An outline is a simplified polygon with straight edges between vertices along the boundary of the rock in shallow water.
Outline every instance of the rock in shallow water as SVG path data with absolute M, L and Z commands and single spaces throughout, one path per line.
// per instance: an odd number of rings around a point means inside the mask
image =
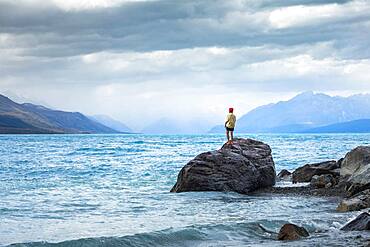
M 370 189 L 367 189 L 349 198 L 343 199 L 339 205 L 338 204 L 337 211 L 343 212 L 354 211 L 355 211 L 370 207 Z
M 370 164 L 367 165 L 362 167 L 355 171 L 352 176 L 348 178 L 347 183 L 349 185 L 347 190 L 351 196 L 357 193 L 370 188 Z
M 269 146 L 262 142 L 250 139 L 237 138 L 232 145 L 224 144 L 220 150 L 207 152 L 198 155 L 181 169 L 176 183 L 171 190 L 171 192 L 202 191 L 232 191 L 245 194 L 253 191 L 257 189 L 275 185 L 275 179 L 276 175 L 274 162 L 271 154 L 271 150 Z
M 348 231 L 355 231 L 370 230 L 370 214 L 365 212 L 361 214 L 353 220 L 348 223 L 343 227 L 342 226 L 341 230 Z
M 294 224 L 285 224 L 280 230 L 278 236 L 278 240 L 297 240 L 302 238 L 303 237 L 308 237 L 309 235 L 309 234 L 305 228 L 298 226 Z
M 328 188 L 335 184 L 336 181 L 335 181 L 334 177 L 330 174 L 326 174 L 322 175 L 319 175 L 321 176 L 316 175 L 312 177 L 310 184 L 312 187 L 319 188 Z
M 343 181 L 347 182 L 347 190 L 351 196 L 357 193 L 370 188 L 370 146 L 360 146 L 347 153 L 343 161 L 340 173 Z
M 312 164 L 307 164 L 297 169 L 293 172 L 292 177 L 293 183 L 302 182 L 310 182 L 313 176 L 317 175 L 330 174 L 334 177 L 335 177 L 339 176 L 339 172 L 340 162 L 334 161 L 327 161 L 325 162 L 318 163 Z
M 359 169 L 370 164 L 370 146 L 359 146 L 354 149 L 348 153 L 346 155 L 342 162 L 340 173 L 341 176 L 350 176 L 352 175 Z

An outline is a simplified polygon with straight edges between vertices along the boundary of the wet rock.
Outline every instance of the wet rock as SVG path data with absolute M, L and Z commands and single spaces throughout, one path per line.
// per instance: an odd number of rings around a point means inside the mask
M 305 228 L 298 226 L 294 224 L 287 224 L 283 225 L 279 232 L 278 236 L 278 240 L 297 240 L 302 238 L 303 237 L 308 237 L 309 235 L 309 234 Z
M 370 214 L 365 212 L 363 213 L 362 213 L 353 220 L 348 223 L 343 227 L 342 226 L 341 230 L 348 231 L 355 231 L 370 230 Z
M 347 182 L 348 186 L 347 185 L 347 190 L 351 196 L 352 195 L 358 193 L 362 191 L 370 188 L 370 164 L 367 165 L 362 167 L 355 171 L 353 175 L 352 176 L 348 178 Z
M 335 185 L 335 180 L 333 176 L 334 175 L 329 174 L 326 174 L 322 175 L 316 175 L 312 177 L 310 184 L 312 187 L 319 188 L 329 188 L 333 186 L 334 183 Z
M 348 153 L 346 155 L 342 162 L 340 171 L 340 175 L 343 177 L 347 176 L 351 176 L 358 170 L 370 164 L 370 146 L 359 146 L 354 149 Z
M 356 211 L 360 210 L 367 207 L 364 203 L 364 202 L 356 198 L 352 198 L 354 199 L 343 199 L 340 203 L 337 208 L 337 211 L 341 212 Z
M 353 211 L 357 211 L 365 208 L 369 208 L 370 206 L 370 189 L 365 190 L 349 198 L 346 198 L 341 201 L 337 208 L 337 211 L 344 212 Z
M 342 165 L 340 172 L 341 176 L 341 180 L 346 184 L 346 189 L 349 195 L 353 195 L 370 188 L 370 146 L 360 146 L 347 153 L 343 160 Z
M 282 172 L 281 170 L 277 176 L 278 180 L 281 181 L 291 181 L 292 173 L 285 169 L 282 170 Z
M 270 148 L 268 145 L 262 142 L 250 139 L 243 139 L 239 138 L 234 140 L 233 145 L 225 144 L 220 150 L 207 152 L 200 154 L 184 166 L 179 173 L 177 181 L 170 192 L 203 191 L 234 191 L 240 193 L 248 193 L 260 188 L 268 187 L 274 185 L 276 176 L 275 167 Z
M 334 161 L 327 161 L 325 162 L 318 163 L 312 164 L 307 164 L 297 169 L 293 172 L 292 177 L 293 183 L 302 182 L 310 182 L 313 176 L 317 175 L 330 174 L 334 177 L 340 176 L 339 175 L 340 162 Z

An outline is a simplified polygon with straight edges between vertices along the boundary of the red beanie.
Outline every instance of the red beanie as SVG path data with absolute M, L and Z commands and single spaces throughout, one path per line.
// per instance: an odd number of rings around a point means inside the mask
M 229 113 L 233 113 L 234 108 L 233 110 L 233 108 L 229 108 Z

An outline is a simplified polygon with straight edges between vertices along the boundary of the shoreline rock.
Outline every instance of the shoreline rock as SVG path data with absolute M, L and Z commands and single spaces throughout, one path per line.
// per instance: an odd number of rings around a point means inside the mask
M 198 155 L 184 166 L 179 173 L 177 181 L 170 192 L 205 191 L 233 191 L 243 194 L 247 194 L 258 189 L 266 187 L 274 186 L 276 177 L 275 166 L 271 153 L 271 148 L 266 144 L 262 142 L 250 139 L 236 138 L 233 144 L 224 144 L 220 150 L 207 152 Z
M 370 214 L 365 212 L 361 214 L 341 228 L 341 230 L 346 231 L 357 231 L 370 230 Z
M 370 207 L 370 189 L 368 189 L 348 198 L 343 199 L 340 203 L 337 208 L 337 211 L 341 212 L 356 211 Z
M 311 180 L 310 182 L 310 186 L 317 188 L 329 188 L 335 185 L 336 185 L 337 181 L 336 180 L 333 176 L 334 175 L 328 174 L 324 174 L 319 176 L 318 175 L 314 175 Z
M 336 210 L 340 212 L 356 211 L 370 207 L 370 146 L 359 146 L 347 153 L 344 158 L 337 161 L 332 160 L 323 162 L 305 165 L 296 169 L 292 174 L 292 183 L 309 182 L 311 186 L 301 187 L 277 187 L 259 190 L 259 192 L 264 193 L 291 195 L 305 195 L 314 196 L 337 197 L 343 198 Z
M 369 165 L 370 163 L 370 146 L 359 146 L 357 147 L 346 154 L 344 160 L 343 158 L 340 174 L 343 177 L 347 176 L 351 176 L 358 170 L 365 166 Z
M 287 224 L 283 225 L 278 234 L 278 240 L 298 240 L 304 237 L 308 237 L 309 235 L 308 231 L 303 227 L 298 226 L 294 224 Z
M 307 164 L 303 166 L 296 169 L 292 174 L 292 179 L 293 183 L 304 182 L 309 182 L 312 180 L 313 176 L 318 175 L 318 176 L 328 174 L 332 175 L 334 177 L 338 177 L 340 173 L 339 169 L 342 162 L 338 161 L 330 160 L 332 161 L 328 161 L 317 163 L 311 164 Z

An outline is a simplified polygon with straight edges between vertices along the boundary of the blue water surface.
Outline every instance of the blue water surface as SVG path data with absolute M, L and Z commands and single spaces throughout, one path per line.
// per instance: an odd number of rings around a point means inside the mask
M 356 246 L 365 238 L 370 238 L 367 233 L 344 233 L 338 229 L 358 213 L 337 213 L 335 209 L 338 202 L 335 198 L 301 197 L 264 195 L 250 196 L 233 193 L 200 192 L 192 193 L 169 193 L 182 166 L 199 153 L 220 148 L 225 140 L 224 135 L 203 135 L 0 135 L 0 245 L 33 246 L 256 246 L 313 246 L 322 244 Z M 359 145 L 370 145 L 370 134 L 263 134 L 259 135 L 238 135 L 264 141 L 271 146 L 277 171 L 284 169 L 292 170 L 297 167 L 309 163 L 341 158 L 349 151 Z M 262 231 L 257 224 L 261 224 L 270 230 L 277 231 L 286 221 L 302 225 L 310 231 L 311 237 L 300 241 L 282 243 L 274 240 L 274 236 Z

